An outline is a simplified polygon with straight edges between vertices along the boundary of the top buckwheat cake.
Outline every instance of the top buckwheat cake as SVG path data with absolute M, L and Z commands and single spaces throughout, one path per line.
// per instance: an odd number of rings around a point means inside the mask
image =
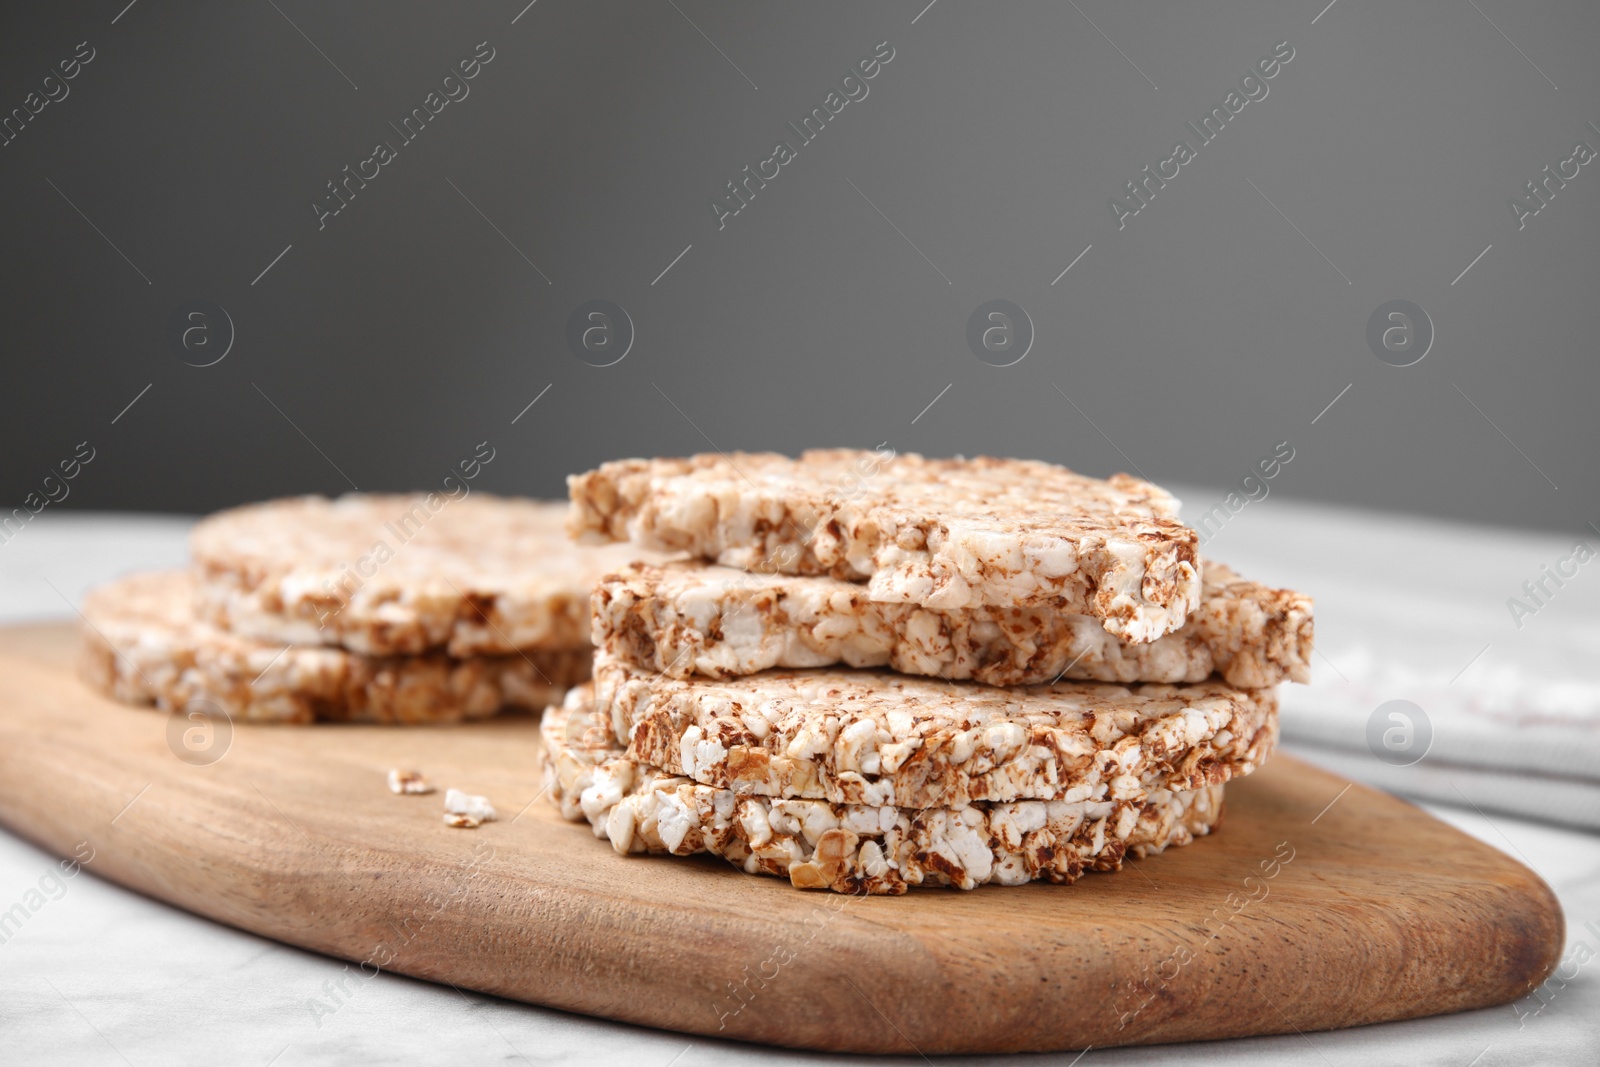
M 871 601 L 865 586 L 831 578 L 750 573 L 687 559 L 659 566 L 638 563 L 601 581 L 593 595 L 594 645 L 610 656 L 677 679 L 738 677 L 773 668 L 888 667 L 902 673 L 1003 685 L 1033 685 L 1064 679 L 1115 682 L 1195 683 L 1217 674 L 1232 687 L 1263 688 L 1289 679 L 1309 683 L 1313 633 L 1311 598 L 1245 580 L 1223 565 L 1205 560 L 1202 602 L 1182 627 L 1148 644 L 1126 644 L 1089 616 L 1062 613 L 1047 607 L 1003 608 L 983 606 L 947 611 Z
M 621 460 L 568 479 L 572 508 L 568 529 L 582 539 L 632 540 L 647 548 L 686 553 L 748 571 L 816 575 L 867 583 L 871 599 L 948 610 L 977 606 L 1044 606 L 1095 617 L 1109 631 L 1132 643 L 1150 642 L 1181 626 L 1200 598 L 1196 533 L 1177 520 L 1178 502 L 1161 488 L 1122 473 L 1101 481 L 1043 462 L 983 457 L 939 460 L 885 451 L 817 450 L 794 459 L 771 453 L 704 454 L 684 459 Z
M 336 645 L 364 655 L 402 655 L 438 651 L 459 657 L 588 647 L 590 589 L 602 575 L 646 554 L 631 546 L 597 547 L 574 545 L 563 532 L 564 504 L 470 494 L 455 500 L 445 494 L 312 496 L 274 501 L 221 512 L 198 523 L 190 538 L 198 575 L 197 615 L 234 633 L 281 643 Z

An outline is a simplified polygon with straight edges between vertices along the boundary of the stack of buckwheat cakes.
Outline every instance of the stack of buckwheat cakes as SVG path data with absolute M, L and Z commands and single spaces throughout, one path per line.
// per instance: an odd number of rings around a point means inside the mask
M 509 705 L 541 710 L 591 675 L 588 603 L 596 579 L 640 555 L 625 546 L 598 548 L 573 545 L 563 532 L 564 505 L 467 493 L 294 498 L 241 507 L 202 520 L 192 532 L 189 569 L 134 574 L 92 590 L 83 604 L 83 674 L 90 684 L 119 700 L 179 711 L 221 712 L 238 721 L 307 723 L 318 719 L 394 723 L 450 722 L 487 716 Z
M 1278 682 L 1309 680 L 1313 610 L 1307 596 L 1263 587 L 1197 555 L 1197 535 L 1177 520 L 1177 502 L 1160 488 L 1123 474 L 1098 481 L 1046 463 L 988 458 L 939 460 L 884 451 L 720 455 L 614 462 L 570 479 L 570 532 L 587 541 L 621 541 L 690 558 L 628 567 L 603 579 L 593 593 L 594 678 L 543 717 L 543 758 L 551 795 L 567 818 L 584 819 L 620 853 L 716 854 L 749 872 L 787 876 L 795 887 L 898 894 L 913 885 L 1061 882 L 1206 835 L 1221 819 L 1224 782 L 1255 771 L 1276 745 Z

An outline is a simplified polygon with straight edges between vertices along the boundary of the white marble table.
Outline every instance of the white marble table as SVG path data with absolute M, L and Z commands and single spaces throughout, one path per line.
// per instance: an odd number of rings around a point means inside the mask
M 660 1067 L 701 1067 L 758 1058 L 781 1063 L 858 1061 L 691 1038 L 486 998 L 387 974 L 357 985 L 341 1003 L 332 994 L 345 964 L 223 927 L 103 882 L 87 872 L 47 888 L 46 903 L 0 945 L 0 1063 L 141 1064 L 529 1063 L 626 1063 Z M 1600 1061 L 1600 837 L 1504 816 L 1431 805 L 1429 810 L 1461 829 L 1528 862 L 1555 888 L 1567 913 L 1572 959 L 1594 952 L 1595 960 L 1565 970 L 1571 980 L 1517 1006 L 1352 1030 L 1147 1049 L 1101 1050 L 1035 1058 L 1061 1064 L 1236 1062 L 1411 1065 L 1594 1064 Z M 1297 586 L 1318 596 L 1318 642 L 1333 647 L 1367 621 L 1357 597 L 1341 591 L 1350 570 L 1392 574 L 1418 602 L 1435 600 L 1442 610 L 1503 613 L 1504 580 L 1557 555 L 1572 539 L 1505 533 L 1308 506 L 1273 496 L 1238 515 L 1208 549 L 1261 580 Z M 63 618 L 88 585 L 129 569 L 180 562 L 186 522 L 177 519 L 46 514 L 0 550 L 0 620 Z M 21 899 L 56 867 L 54 858 L 0 830 L 0 913 Z M 1308 548 L 1340 545 L 1335 566 L 1310 563 Z M 1593 592 L 1584 592 L 1567 611 L 1594 604 Z M 1016 1062 L 999 1057 L 951 1062 Z

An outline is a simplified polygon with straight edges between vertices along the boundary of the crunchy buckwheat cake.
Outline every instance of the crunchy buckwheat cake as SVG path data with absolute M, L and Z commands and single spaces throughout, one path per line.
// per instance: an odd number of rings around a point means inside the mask
M 864 586 L 831 578 L 749 573 L 693 560 L 657 565 L 636 563 L 596 585 L 592 600 L 593 644 L 616 659 L 675 678 L 728 678 L 774 668 L 887 667 L 902 673 L 999 685 L 1045 684 L 1061 678 L 1113 682 L 1194 683 L 1218 674 L 1230 686 L 1259 689 L 1290 679 L 1309 682 L 1313 630 L 1312 599 L 1292 591 L 1272 589 L 1240 578 L 1224 565 L 1205 561 L 1202 600 L 1183 627 L 1148 644 L 1129 644 L 1108 633 L 1095 618 L 1040 607 L 1008 608 L 978 606 L 948 611 L 871 600 Z
M 593 694 L 631 758 L 704 784 L 740 794 L 910 808 L 965 806 L 977 801 L 1084 800 L 1105 786 L 1110 800 L 1137 800 L 1157 790 L 1192 790 L 1252 772 L 1275 748 L 1278 704 L 1274 690 L 1239 690 L 1214 682 L 1185 686 L 1147 684 L 1130 687 L 1080 682 L 1005 688 L 918 678 L 880 671 L 829 669 L 769 672 L 722 681 L 670 679 L 623 664 L 601 653 L 595 659 Z
M 281 646 L 228 633 L 193 617 L 193 578 L 186 570 L 134 574 L 91 590 L 83 604 L 81 673 L 89 684 L 118 700 L 179 711 L 195 701 L 206 701 L 240 721 L 307 723 L 317 719 L 394 723 L 446 722 L 485 717 L 508 705 L 537 709 L 562 698 L 568 688 L 589 676 L 590 654 L 587 650 L 561 650 L 463 658 L 434 655 L 407 657 L 368 657 L 325 646 Z
M 572 508 L 569 525 L 574 536 L 634 541 L 644 547 L 689 554 L 748 571 L 827 576 L 868 583 L 869 599 L 947 611 L 976 606 L 1044 606 L 1100 619 L 1106 629 L 1130 642 L 1145 643 L 1179 627 L 1200 600 L 1196 533 L 1178 521 L 1178 502 L 1162 489 L 1122 473 L 1101 481 L 1043 462 L 982 457 L 940 460 L 883 451 L 818 450 L 794 459 L 770 453 L 699 455 L 684 459 L 621 460 L 568 479 Z
M 588 646 L 590 590 L 598 577 L 643 555 L 637 548 L 576 546 L 564 535 L 564 504 L 473 494 L 454 500 L 442 494 L 310 496 L 256 504 L 221 512 L 200 522 L 191 534 L 191 550 L 200 573 L 198 608 L 201 616 L 235 633 L 284 643 L 337 645 L 365 655 L 415 654 L 438 651 L 457 657 L 506 654 L 537 649 L 580 649 Z
M 945 885 L 968 889 L 987 883 L 1014 885 L 1037 880 L 1071 884 L 1086 870 L 1117 871 L 1127 853 L 1140 857 L 1192 841 L 1220 824 L 1224 786 L 1211 784 L 1192 791 L 1155 790 L 1136 800 L 1109 798 L 1106 785 L 1084 798 L 918 809 L 740 795 L 729 789 L 703 785 L 630 758 L 611 737 L 609 718 L 585 700 L 587 686 L 574 690 L 575 706 L 549 708 L 541 722 L 542 758 L 548 793 L 567 819 L 585 820 L 620 853 L 715 854 L 747 872 L 786 876 L 794 886 L 846 893 L 900 894 L 913 885 Z

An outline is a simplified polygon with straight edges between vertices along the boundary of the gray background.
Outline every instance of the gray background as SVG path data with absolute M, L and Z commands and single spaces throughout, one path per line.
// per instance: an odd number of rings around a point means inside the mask
M 98 55 L 0 156 L 4 274 L 0 510 L 9 511 L 85 438 L 98 450 L 62 507 L 200 511 L 277 493 L 430 487 L 483 439 L 498 449 L 478 488 L 559 496 L 565 473 L 617 456 L 831 445 L 1042 457 L 1097 475 L 1132 468 L 1155 480 L 1223 487 L 1287 439 L 1297 454 L 1271 485 L 1283 494 L 1576 532 L 1600 517 L 1595 415 L 1600 166 L 1588 165 L 1520 232 L 1506 200 L 1583 139 L 1600 148 L 1600 6 L 1575 2 L 1138 4 L 877 4 L 585 3 L 217 3 L 109 0 L 92 4 L 11 6 L 0 25 L 0 111 L 15 107 L 86 38 Z M 884 39 L 896 57 L 790 166 L 719 232 L 707 201 L 778 140 Z M 1121 232 L 1107 203 L 1146 163 L 1153 165 L 1279 41 L 1295 59 Z M 495 60 L 322 231 L 309 207 L 345 164 L 355 165 L 482 40 Z M 1368 314 L 1396 297 L 1422 305 L 1438 330 L 1428 358 L 1406 369 L 1381 364 L 1364 341 Z M 964 340 L 969 313 L 993 297 L 1025 307 L 1038 338 L 1023 362 L 999 369 L 975 359 Z M 638 338 L 621 364 L 596 369 L 567 350 L 567 316 L 593 297 L 626 307 Z M 237 333 L 226 360 L 205 369 L 185 365 L 166 339 L 174 309 L 199 297 L 226 307 Z

